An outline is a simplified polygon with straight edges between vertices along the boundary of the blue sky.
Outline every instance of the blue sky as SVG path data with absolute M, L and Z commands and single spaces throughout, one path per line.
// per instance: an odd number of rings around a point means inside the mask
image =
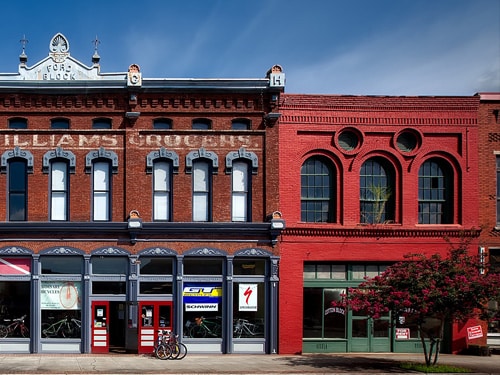
M 478 92 L 500 91 L 500 0 L 199 0 L 170 1 L 166 0 L 122 0 L 78 1 L 26 0 L 2 2 L 2 52 L 0 56 L 0 73 L 17 72 L 21 50 L 20 40 L 25 35 L 29 42 L 26 46 L 29 67 L 47 56 L 50 39 L 59 31 L 69 39 L 71 56 L 89 65 L 94 51 L 92 40 L 97 36 L 100 41 L 98 52 L 101 57 L 101 72 L 125 72 L 131 63 L 138 64 L 145 78 L 261 78 L 273 64 L 281 64 L 286 75 L 286 93 L 366 95 L 472 95 Z

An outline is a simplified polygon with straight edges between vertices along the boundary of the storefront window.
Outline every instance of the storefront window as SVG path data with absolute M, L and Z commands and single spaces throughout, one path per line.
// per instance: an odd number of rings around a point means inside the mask
M 223 268 L 223 264 L 222 259 L 217 259 L 195 258 L 184 258 L 184 274 L 189 275 L 222 275 Z
M 200 282 L 198 283 L 185 283 L 183 289 L 184 321 L 184 337 L 203 338 L 220 338 L 222 334 L 222 283 L 210 283 Z
M 303 317 L 304 315 L 303 330 L 303 338 L 346 338 L 346 316 L 344 308 L 336 307 L 331 306 L 333 301 L 340 301 L 342 295 L 346 291 L 342 289 L 313 288 L 304 288 Z
M 157 257 L 140 257 L 140 275 L 173 275 L 173 258 Z
M 42 274 L 75 274 L 80 275 L 83 271 L 83 261 L 82 257 L 76 256 L 56 256 L 49 255 L 45 256 L 41 256 L 40 260 L 42 267 Z
M 265 265 L 266 267 L 266 261 L 263 259 L 249 259 L 245 258 L 243 259 L 234 259 L 233 264 L 233 271 L 234 275 L 260 275 L 264 276 L 266 272 Z
M 415 339 L 419 338 L 418 323 L 416 317 L 409 316 L 405 316 L 401 315 L 401 316 L 396 317 L 396 323 L 395 336 L 396 340 L 406 340 L 410 338 Z
M 30 282 L 26 281 L 19 282 L 13 281 L 0 281 L 0 324 L 7 327 L 7 337 L 30 337 L 29 329 L 30 297 Z
M 81 338 L 81 282 L 55 281 L 42 281 L 41 286 L 40 304 L 41 306 L 41 336 L 44 338 Z
M 104 281 L 92 281 L 92 294 L 113 294 L 115 295 L 126 294 L 126 282 Z
M 172 294 L 172 282 L 149 282 L 141 281 L 139 285 L 140 287 L 140 294 Z
M 109 274 L 126 275 L 128 270 L 128 257 L 107 256 L 109 257 L 99 256 L 95 256 L 91 258 L 92 270 L 92 274 Z
M 234 301 L 233 308 L 233 338 L 252 338 L 264 337 L 265 319 L 265 300 L 264 283 L 235 283 L 233 291 L 233 297 Z

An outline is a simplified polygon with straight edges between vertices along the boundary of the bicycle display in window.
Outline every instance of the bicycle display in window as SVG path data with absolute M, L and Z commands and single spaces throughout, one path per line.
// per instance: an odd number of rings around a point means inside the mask
M 57 337 L 68 338 L 80 338 L 81 334 L 81 321 L 69 316 L 56 322 L 51 324 L 49 323 L 42 323 L 42 337 L 47 338 L 53 338 Z
M 28 315 L 24 315 L 19 318 L 11 319 L 13 320 L 5 319 L 3 320 L 5 324 L 0 325 L 0 338 L 4 338 L 9 336 L 14 337 L 29 337 L 29 330 L 25 324 L 25 320 Z
M 202 316 L 200 317 L 196 317 L 193 322 L 188 320 L 185 325 L 185 337 L 200 338 L 214 337 L 220 338 L 222 333 L 222 318 L 218 317 L 207 319 Z

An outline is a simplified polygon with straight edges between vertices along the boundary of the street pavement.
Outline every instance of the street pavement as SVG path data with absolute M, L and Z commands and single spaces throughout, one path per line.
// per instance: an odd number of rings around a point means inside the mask
M 408 373 L 398 365 L 403 362 L 414 362 L 423 363 L 423 354 L 373 353 L 313 354 L 295 355 L 195 354 L 188 354 L 183 360 L 160 360 L 150 355 L 132 354 L 0 354 L 0 374 L 14 374 L 18 375 L 37 374 L 112 374 L 154 374 L 158 375 L 169 374 L 223 374 L 227 375 L 294 374 L 322 375 L 327 374 L 401 374 Z M 469 368 L 472 374 L 500 374 L 500 354 L 487 357 L 460 355 L 440 355 L 439 363 Z

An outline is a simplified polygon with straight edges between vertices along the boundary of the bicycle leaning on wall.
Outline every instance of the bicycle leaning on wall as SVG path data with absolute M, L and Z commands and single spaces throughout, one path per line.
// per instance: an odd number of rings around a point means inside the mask
M 7 323 L 10 321 L 12 322 L 6 325 L 4 324 L 0 325 L 0 338 L 4 338 L 8 336 L 12 336 L 29 337 L 29 330 L 24 323 L 27 316 L 25 313 L 22 317 L 10 320 L 4 318 L 4 322 Z

